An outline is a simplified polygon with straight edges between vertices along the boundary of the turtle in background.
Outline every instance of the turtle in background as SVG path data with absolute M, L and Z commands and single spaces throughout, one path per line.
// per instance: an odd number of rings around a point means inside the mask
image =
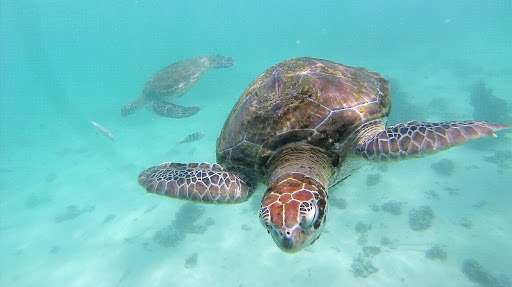
M 174 63 L 159 71 L 148 80 L 142 92 L 142 95 L 122 108 L 121 113 L 122 116 L 131 115 L 147 104 L 152 104 L 152 110 L 157 114 L 164 117 L 177 118 L 189 117 L 199 112 L 200 108 L 196 106 L 188 107 L 177 105 L 170 102 L 184 95 L 202 75 L 210 69 L 226 68 L 234 65 L 235 61 L 233 58 L 219 55 L 211 55 L 207 56 L 202 56 L 191 59 L 184 60 Z
M 436 123 L 412 121 L 385 128 L 386 120 L 390 112 L 391 105 L 388 81 L 379 74 L 363 68 L 351 67 L 325 60 L 309 58 L 298 58 L 285 61 L 270 68 L 252 82 L 235 105 L 225 123 L 217 142 L 217 163 L 163 163 L 144 170 L 138 177 L 139 184 L 149 192 L 174 198 L 210 203 L 238 203 L 246 201 L 253 193 L 259 181 L 268 186 L 262 198 L 259 219 L 278 245 L 284 252 L 297 252 L 314 242 L 321 234 L 328 211 L 328 189 L 345 179 L 366 163 L 386 163 L 430 155 L 481 137 L 495 136 L 495 131 L 510 128 L 506 125 L 474 120 Z

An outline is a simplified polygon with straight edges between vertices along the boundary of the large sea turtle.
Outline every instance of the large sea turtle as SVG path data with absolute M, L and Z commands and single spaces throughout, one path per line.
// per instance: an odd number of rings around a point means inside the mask
M 235 62 L 233 58 L 219 55 L 210 55 L 208 56 L 202 56 L 191 59 L 183 60 L 172 64 L 161 70 L 151 77 L 146 84 L 141 96 L 128 104 L 121 110 L 121 115 L 126 116 L 132 114 L 147 104 L 152 104 L 152 110 L 157 114 L 161 116 L 175 118 L 180 118 L 192 116 L 198 112 L 200 108 L 196 106 L 188 107 L 172 104 L 171 102 L 186 93 L 192 86 L 204 73 L 210 69 L 226 68 L 232 66 Z
M 203 163 L 164 163 L 147 169 L 139 175 L 138 181 L 148 192 L 175 198 L 212 203 L 238 203 L 246 201 L 252 194 L 258 181 L 268 185 L 261 201 L 260 220 L 282 251 L 295 252 L 309 245 L 319 237 L 324 225 L 328 209 L 328 189 L 345 179 L 365 163 L 384 163 L 424 156 L 485 136 L 494 136 L 496 131 L 510 126 L 482 121 L 458 121 L 439 123 L 412 121 L 385 128 L 385 124 L 391 105 L 388 81 L 378 74 L 362 68 L 351 67 L 325 60 L 309 58 L 297 58 L 280 63 L 270 68 L 252 82 L 235 105 L 225 123 L 217 142 L 217 164 Z

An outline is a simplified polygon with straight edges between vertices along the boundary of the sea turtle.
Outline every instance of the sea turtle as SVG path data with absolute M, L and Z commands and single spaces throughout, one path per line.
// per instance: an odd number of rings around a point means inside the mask
M 262 224 L 272 236 L 276 244 L 285 252 L 296 252 L 309 245 L 319 237 L 324 225 L 328 209 L 328 189 L 345 179 L 365 163 L 384 163 L 425 156 L 483 136 L 495 136 L 494 132 L 510 126 L 482 121 L 457 121 L 438 123 L 411 121 L 386 128 L 385 124 L 391 105 L 388 81 L 376 73 L 363 68 L 351 67 L 325 60 L 309 58 L 298 58 L 284 61 L 270 68 L 253 81 L 241 96 L 229 115 L 217 140 L 217 163 L 164 163 L 149 168 L 140 173 L 138 181 L 148 192 L 175 198 L 212 203 L 239 203 L 247 200 L 252 194 L 258 182 L 262 182 L 268 186 L 262 198 L 259 216 Z
M 233 58 L 219 55 L 210 55 L 208 56 L 202 56 L 177 62 L 170 65 L 156 73 L 146 84 L 141 96 L 123 107 L 121 111 L 121 115 L 126 116 L 132 114 L 147 104 L 152 103 L 152 110 L 157 114 L 161 116 L 175 118 L 180 118 L 192 116 L 198 112 L 200 108 L 196 106 L 190 107 L 186 107 L 170 103 L 172 101 L 180 97 L 188 91 L 192 86 L 204 73 L 210 69 L 226 68 L 232 66 L 235 62 Z

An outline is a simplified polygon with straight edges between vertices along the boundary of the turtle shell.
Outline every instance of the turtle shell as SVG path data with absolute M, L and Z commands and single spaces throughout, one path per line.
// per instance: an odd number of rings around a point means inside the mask
M 171 100 L 167 97 L 177 98 L 182 95 L 210 68 L 208 56 L 199 57 L 185 60 L 174 63 L 164 68 L 151 77 L 147 82 L 143 91 L 143 94 L 148 98 L 152 100 Z
M 388 82 L 377 73 L 361 68 L 351 67 L 329 61 L 309 58 L 298 58 L 285 61 L 274 66 L 267 70 L 252 82 L 235 105 L 226 121 L 217 142 L 217 161 L 228 168 L 240 167 L 264 173 L 264 167 L 270 156 L 283 146 L 294 143 L 309 144 L 324 149 L 328 152 L 340 153 L 343 145 L 354 131 L 365 122 L 387 117 L 391 106 Z

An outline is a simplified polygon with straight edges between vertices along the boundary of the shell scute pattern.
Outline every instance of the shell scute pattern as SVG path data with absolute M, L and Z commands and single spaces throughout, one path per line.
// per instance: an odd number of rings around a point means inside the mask
M 185 60 L 172 64 L 150 78 L 146 84 L 143 93 L 155 99 L 159 99 L 166 96 L 180 91 L 197 81 L 208 69 L 207 57 L 199 57 L 193 59 Z
M 217 159 L 222 165 L 241 166 L 256 170 L 261 174 L 260 169 L 278 148 L 295 143 L 305 143 L 320 147 L 331 152 L 337 152 L 342 142 L 346 141 L 357 127 L 368 121 L 382 118 L 388 115 L 390 109 L 389 84 L 379 74 L 370 72 L 363 68 L 354 68 L 331 62 L 305 58 L 283 62 L 266 71 L 251 83 L 234 107 L 225 124 L 217 143 Z

